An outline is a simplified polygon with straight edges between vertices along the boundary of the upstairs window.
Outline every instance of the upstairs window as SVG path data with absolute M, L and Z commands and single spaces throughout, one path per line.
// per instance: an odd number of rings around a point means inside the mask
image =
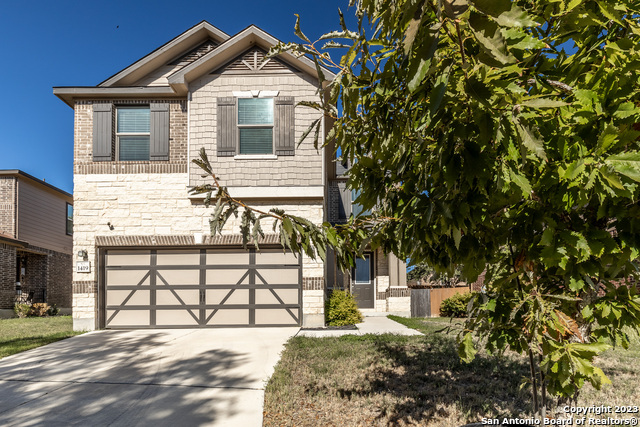
M 116 139 L 117 159 L 121 161 L 142 161 L 149 160 L 150 148 L 150 108 L 146 106 L 137 107 L 131 106 L 117 107 L 116 112 Z
M 68 203 L 66 205 L 66 234 L 68 235 L 72 235 L 73 233 L 73 205 L 72 205 Z
M 238 110 L 237 121 L 239 136 L 239 154 L 273 154 L 274 105 L 273 98 L 238 98 Z

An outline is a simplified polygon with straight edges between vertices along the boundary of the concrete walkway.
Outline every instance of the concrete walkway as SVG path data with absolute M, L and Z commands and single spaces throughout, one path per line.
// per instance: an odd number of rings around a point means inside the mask
M 279 359 L 284 343 L 298 332 L 299 328 L 270 328 L 174 330 L 97 331 L 61 341 L 0 360 L 0 426 L 61 425 L 118 426 L 261 426 L 265 384 Z
M 301 330 L 296 336 L 319 337 L 329 337 L 347 335 L 384 334 L 387 333 L 410 336 L 415 335 L 423 335 L 419 331 L 409 328 L 386 317 L 376 316 L 364 316 L 364 322 L 356 325 L 358 329 L 344 330 Z

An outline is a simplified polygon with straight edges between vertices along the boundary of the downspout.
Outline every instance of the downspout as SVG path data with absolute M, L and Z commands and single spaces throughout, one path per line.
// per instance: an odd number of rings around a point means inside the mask
M 187 94 L 187 153 L 186 157 L 187 165 L 187 179 L 186 186 L 188 189 L 190 182 L 190 138 L 191 128 L 190 121 L 191 123 L 190 114 L 190 104 L 192 96 L 190 89 Z

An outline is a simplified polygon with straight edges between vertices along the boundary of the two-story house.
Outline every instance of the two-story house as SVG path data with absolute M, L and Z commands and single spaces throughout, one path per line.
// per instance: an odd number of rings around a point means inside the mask
M 73 195 L 19 170 L 0 170 L 0 314 L 12 315 L 14 303 L 20 301 L 45 302 L 67 309 L 71 309 L 71 286 L 73 215 Z
M 95 87 L 55 87 L 53 93 L 75 110 L 74 187 L 75 206 L 74 253 L 83 254 L 91 267 L 73 273 L 74 328 L 160 328 L 242 326 L 322 326 L 328 268 L 323 262 L 283 251 L 275 234 L 268 234 L 260 244 L 260 250 L 242 248 L 239 220 L 231 218 L 221 236 L 208 234 L 211 209 L 204 206 L 203 197 L 189 196 L 188 189 L 206 181 L 200 169 L 190 161 L 205 147 L 215 171 L 231 194 L 264 211 L 276 206 L 320 224 L 328 219 L 329 178 L 335 174 L 332 155 L 324 150 L 317 151 L 311 143 L 296 144 L 304 131 L 319 115 L 311 109 L 294 106 L 301 101 L 316 101 L 319 83 L 313 61 L 287 53 L 265 61 L 265 53 L 279 41 L 253 25 L 231 37 L 207 22 L 201 22 Z M 388 298 L 388 269 L 374 270 L 374 274 L 387 274 L 386 287 L 377 289 L 375 307 L 382 311 L 378 298 Z M 330 70 L 323 71 L 326 77 L 332 78 Z M 380 256 L 377 264 L 387 262 Z

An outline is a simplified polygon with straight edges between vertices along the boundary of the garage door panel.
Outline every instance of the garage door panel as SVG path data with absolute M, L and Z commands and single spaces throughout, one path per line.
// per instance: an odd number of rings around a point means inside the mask
M 249 325 L 249 309 L 228 309 L 226 310 L 217 310 L 213 315 L 209 321 L 208 325 Z M 213 314 L 215 310 L 207 310 L 206 312 L 207 318 Z
M 107 310 L 106 313 L 107 319 L 111 319 L 108 322 L 108 326 L 112 327 L 150 326 L 150 311 L 146 310 Z
M 289 285 L 298 284 L 299 280 L 299 269 L 257 269 L 256 271 L 257 275 L 256 279 L 256 283 L 261 284 L 282 284 Z
M 223 299 L 225 304 L 249 304 L 249 289 L 214 289 L 212 290 L 206 290 L 205 292 L 207 305 L 214 305 L 223 304 Z
M 291 252 L 275 251 L 262 251 L 260 252 L 256 252 L 255 257 L 256 259 L 255 263 L 258 265 L 264 264 L 277 265 L 298 265 L 298 260 L 295 255 Z
M 298 309 L 257 309 L 255 313 L 255 321 L 256 325 L 297 325 Z
M 151 258 L 151 251 L 147 250 L 110 250 L 106 256 L 106 263 L 110 266 L 130 266 L 149 265 Z
M 301 261 L 289 252 L 285 253 L 279 250 L 249 251 L 242 249 L 217 249 L 197 250 L 177 249 L 106 250 L 103 259 L 104 265 L 101 279 L 103 294 L 103 316 L 106 328 L 189 328 L 239 326 L 299 325 L 301 318 Z
M 207 251 L 206 258 L 206 265 L 213 265 L 224 266 L 235 265 L 244 266 L 250 263 L 250 253 L 244 250 L 240 251 L 236 250 L 230 252 L 212 251 Z
M 111 290 L 107 295 L 106 302 L 107 306 L 124 305 L 136 306 L 143 305 L 150 305 L 150 290 Z
M 211 285 L 228 285 L 233 286 L 237 284 L 249 284 L 250 279 L 246 269 L 234 269 L 230 270 L 218 269 L 213 270 L 208 270 L 206 273 L 206 284 Z
M 158 306 L 167 305 L 179 305 L 183 303 L 187 305 L 199 305 L 199 290 L 195 289 L 180 289 L 164 290 L 160 289 L 156 291 L 156 303 Z
M 159 269 L 157 272 L 160 280 L 157 283 L 158 286 L 165 285 L 199 285 L 199 277 L 200 275 L 199 270 L 163 270 Z
M 195 314 L 193 310 L 178 309 L 180 310 L 156 310 L 156 325 L 160 327 L 163 326 L 174 326 L 197 327 L 199 326 L 197 318 L 197 311 Z
M 256 304 L 276 304 L 280 303 L 279 299 L 285 304 L 297 304 L 299 301 L 299 293 L 298 289 L 256 289 L 256 299 L 255 297 Z
M 139 286 L 146 286 L 150 284 L 150 276 L 148 271 L 142 270 L 117 270 L 108 270 L 106 273 L 106 280 L 109 285 L 116 285 Z
M 158 249 L 156 257 L 156 263 L 158 266 L 165 265 L 198 265 L 200 261 L 200 250 L 183 251 L 167 250 L 163 251 Z

